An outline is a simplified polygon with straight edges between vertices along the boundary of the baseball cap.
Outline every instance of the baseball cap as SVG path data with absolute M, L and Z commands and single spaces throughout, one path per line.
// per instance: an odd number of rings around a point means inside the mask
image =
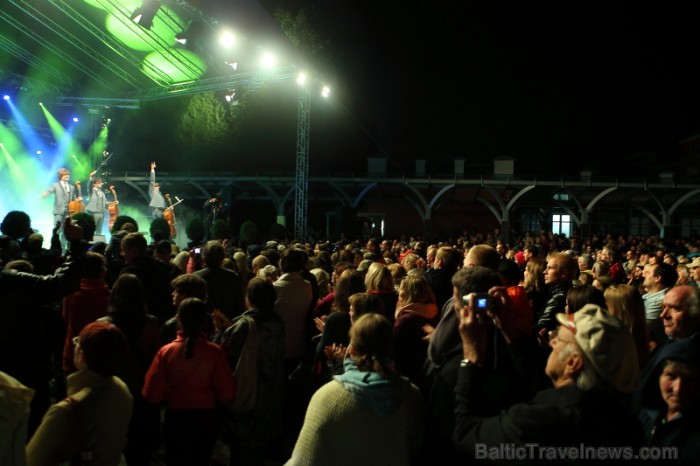
M 622 321 L 610 314 L 603 308 L 594 304 L 588 304 L 572 315 L 557 314 L 557 319 L 560 324 L 570 329 L 574 334 L 575 340 L 582 351 L 586 363 L 590 363 L 598 374 L 603 380 L 622 393 L 631 393 L 635 388 L 638 382 L 640 369 L 634 340 L 629 330 Z

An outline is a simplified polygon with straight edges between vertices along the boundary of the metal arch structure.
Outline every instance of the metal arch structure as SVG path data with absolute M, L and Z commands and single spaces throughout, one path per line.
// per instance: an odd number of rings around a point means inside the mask
M 389 194 L 386 200 L 403 201 L 406 186 L 426 199 L 436 186 L 442 191 L 446 189 L 459 189 L 464 195 L 450 204 L 461 207 L 485 203 L 479 195 L 474 200 L 469 192 L 488 187 L 493 197 L 497 196 L 514 210 L 513 215 L 524 212 L 535 206 L 539 208 L 548 206 L 576 210 L 576 205 L 589 205 L 596 199 L 596 210 L 604 213 L 637 210 L 648 215 L 660 207 L 666 211 L 684 206 L 673 223 L 669 220 L 667 226 L 677 228 L 681 226 L 681 220 L 690 217 L 700 219 L 700 214 L 694 214 L 700 202 L 696 196 L 700 191 L 700 185 L 692 181 L 670 184 L 664 183 L 597 181 L 512 179 L 507 181 L 493 178 L 465 179 L 456 179 L 452 176 L 410 177 L 372 176 L 367 174 L 362 176 L 350 177 L 309 176 L 308 181 L 315 193 L 314 209 L 338 208 L 338 191 L 342 192 L 347 199 L 361 199 L 369 189 L 380 186 Z M 242 192 L 236 198 L 241 202 L 254 201 L 270 202 L 279 216 L 292 201 L 296 186 L 296 176 L 242 176 L 232 173 L 202 173 L 180 174 L 172 172 L 160 174 L 174 190 L 187 191 L 185 195 L 191 200 L 198 199 L 212 187 L 224 184 L 234 184 Z M 148 182 L 145 174 L 113 175 L 113 180 L 130 186 L 136 197 L 141 197 Z M 614 193 L 622 195 L 646 187 L 659 193 L 655 200 L 647 197 L 645 202 L 635 199 L 628 200 L 622 207 Z M 563 188 L 577 193 L 577 204 L 565 205 L 550 196 L 552 188 Z M 486 205 L 485 210 L 491 210 L 491 214 L 481 215 L 485 219 L 495 215 L 504 227 L 510 221 L 497 210 Z M 595 224 L 604 225 L 609 221 L 600 216 L 593 220 Z M 660 228 L 666 226 L 652 217 L 655 225 Z M 601 196 L 601 192 L 608 192 L 607 196 Z M 353 207 L 358 210 L 361 205 L 357 204 Z M 281 189 L 286 195 L 279 195 Z

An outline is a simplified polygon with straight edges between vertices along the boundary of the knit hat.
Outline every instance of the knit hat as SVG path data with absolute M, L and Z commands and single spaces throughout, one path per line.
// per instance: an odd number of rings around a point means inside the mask
M 599 306 L 592 304 L 588 304 L 572 315 L 557 314 L 557 319 L 560 324 L 570 329 L 574 334 L 576 342 L 582 351 L 586 363 L 590 363 L 598 374 L 603 380 L 622 393 L 632 393 L 639 379 L 639 367 L 634 340 L 628 328 L 618 319 Z

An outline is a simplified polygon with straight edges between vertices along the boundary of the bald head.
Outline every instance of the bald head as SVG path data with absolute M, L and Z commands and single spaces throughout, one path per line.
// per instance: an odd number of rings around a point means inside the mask
M 465 257 L 463 264 L 464 268 L 468 268 L 478 266 L 486 267 L 494 271 L 497 271 L 499 267 L 500 259 L 498 252 L 492 246 L 481 244 L 483 245 L 477 245 L 469 249 L 469 250 Z

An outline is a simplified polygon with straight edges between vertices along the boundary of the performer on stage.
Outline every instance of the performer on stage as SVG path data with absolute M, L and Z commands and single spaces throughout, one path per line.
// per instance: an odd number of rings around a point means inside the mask
M 152 218 L 162 218 L 164 209 L 166 208 L 166 202 L 160 190 L 160 186 L 155 180 L 155 174 L 156 162 L 151 162 L 150 169 L 151 167 L 149 189 L 150 200 L 149 207 L 152 207 Z
M 42 193 L 42 197 L 47 197 L 51 194 L 55 195 L 53 210 L 53 214 L 54 218 L 53 222 L 54 226 L 58 222 L 64 223 L 65 218 L 69 216 L 69 202 L 76 200 L 80 201 L 82 198 L 77 196 L 76 188 L 69 183 L 70 175 L 70 171 L 65 168 L 60 168 L 57 172 L 58 182 L 52 184 L 49 189 Z
M 104 220 L 104 214 L 106 206 L 106 202 L 104 193 L 102 190 L 103 183 L 102 179 L 98 177 L 93 179 L 96 171 L 90 172 L 89 184 L 92 184 L 91 192 L 86 208 L 86 212 L 93 216 L 95 223 L 95 234 L 102 235 L 103 224 Z
M 227 209 L 227 205 L 224 201 L 221 190 L 216 193 L 210 199 L 206 200 L 203 206 L 204 212 L 205 240 L 209 240 L 210 230 L 214 222 L 219 219 L 226 220 Z

